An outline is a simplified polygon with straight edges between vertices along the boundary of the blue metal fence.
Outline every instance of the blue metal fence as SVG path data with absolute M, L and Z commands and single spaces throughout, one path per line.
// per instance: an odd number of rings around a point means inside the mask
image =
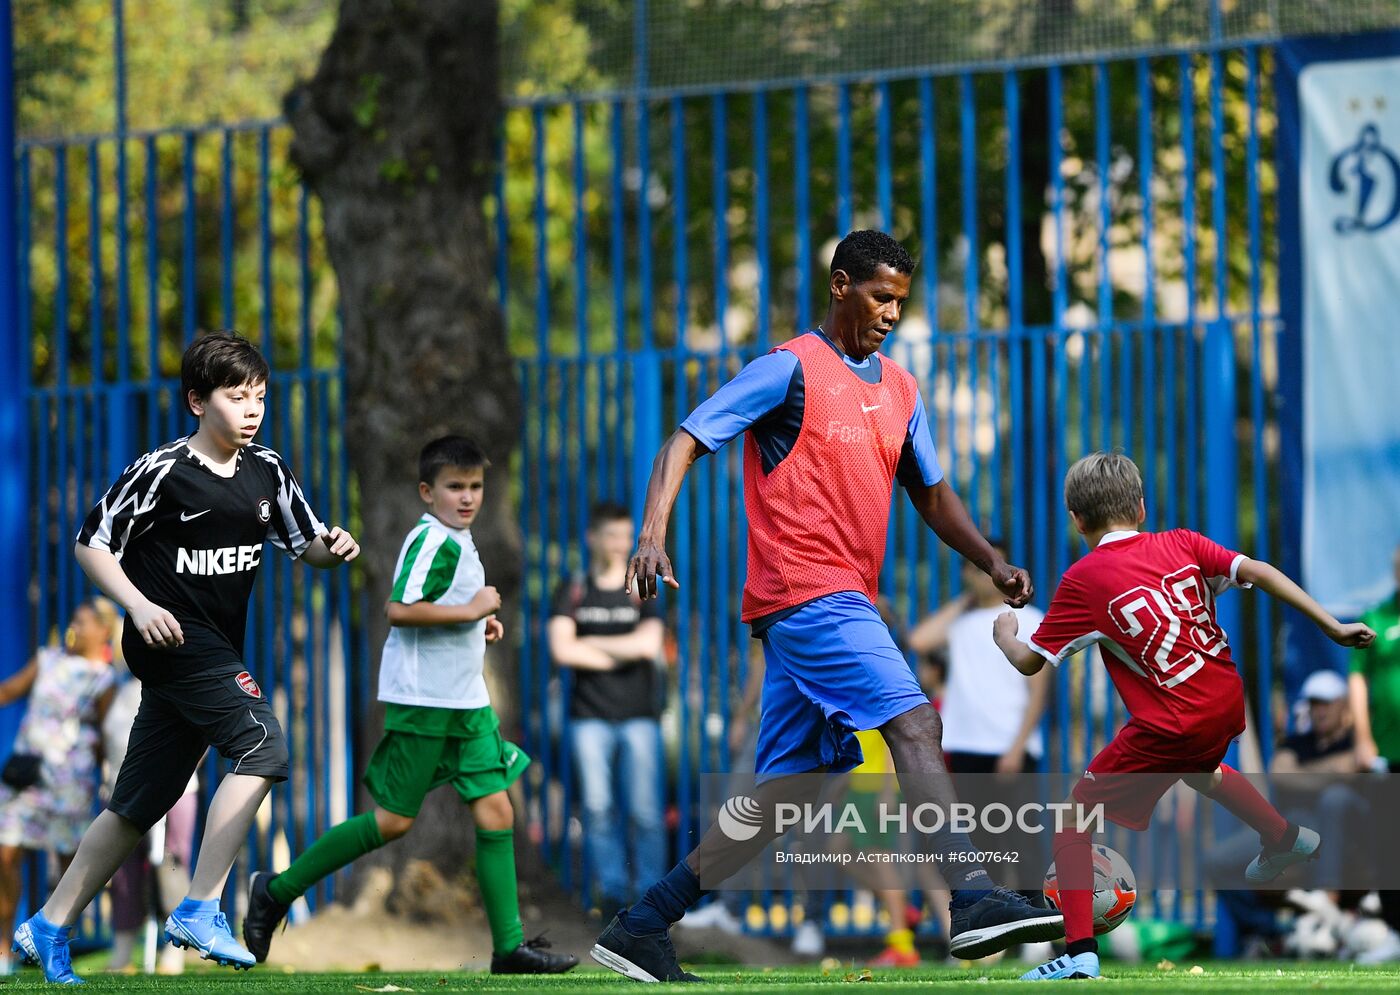
M 1122 448 L 1144 468 L 1150 528 L 1190 526 L 1263 557 L 1274 549 L 1276 315 L 1271 227 L 1269 48 L 1207 47 L 1132 60 L 824 81 L 735 91 L 646 91 L 623 100 L 537 99 L 512 105 L 504 123 L 496 213 L 500 294 L 514 331 L 534 327 L 534 351 L 519 362 L 527 422 L 519 462 L 527 560 L 522 685 L 524 746 L 536 759 L 528 785 L 547 854 L 572 888 L 587 888 L 567 745 L 567 677 L 551 665 L 544 633 L 553 585 L 581 567 L 586 508 L 596 498 L 623 498 L 639 509 L 651 458 L 664 434 L 750 358 L 816 321 L 824 305 L 825 262 L 836 237 L 854 227 L 883 227 L 907 242 L 920 258 L 915 297 L 887 351 L 921 381 L 944 468 L 982 526 L 1007 537 L 1015 560 L 1031 568 L 1042 605 L 1080 549 L 1060 501 L 1060 483 L 1070 462 L 1092 448 Z M 696 464 L 676 510 L 670 539 L 681 590 L 666 595 L 677 691 L 667 725 L 678 855 L 693 846 L 704 827 L 695 773 L 727 769 L 726 725 L 747 668 L 748 632 L 737 622 L 746 532 L 736 446 Z M 958 591 L 958 566 L 897 495 L 881 587 L 909 625 Z M 1046 727 L 1052 769 L 1080 769 L 1122 720 L 1110 690 L 1082 662 L 1058 670 Z M 1262 600 L 1225 596 L 1220 612 L 1246 670 L 1263 757 L 1273 737 L 1274 620 Z M 1206 921 L 1200 893 L 1158 897 L 1157 913 Z M 1041 256 L 1049 289 L 1027 286 L 1025 262 Z M 1026 169 L 1038 145 L 1044 190 Z M 1027 313 L 1036 293 L 1048 297 L 1048 314 Z
M 92 591 L 70 553 L 83 516 L 123 467 L 137 456 L 196 427 L 179 396 L 179 356 L 200 327 L 238 327 L 259 343 L 274 368 L 261 441 L 286 455 L 313 505 L 329 521 L 347 522 L 351 507 L 343 432 L 345 393 L 333 283 L 320 242 L 318 209 L 293 175 L 286 156 L 287 130 L 257 121 L 236 126 L 25 144 L 19 145 L 20 340 L 30 345 L 19 370 L 27 400 L 31 475 L 29 493 L 31 632 L 36 642 L 57 638 L 75 604 Z M 364 707 L 366 648 L 352 608 L 359 600 L 348 571 L 309 571 L 282 557 L 265 558 L 250 609 L 247 666 L 269 694 L 288 736 L 294 762 L 291 779 L 275 789 L 242 859 L 255 867 L 281 863 L 354 809 L 353 728 Z M 333 896 L 333 880 L 307 895 L 313 906 Z M 218 761 L 207 760 L 206 791 L 217 782 Z

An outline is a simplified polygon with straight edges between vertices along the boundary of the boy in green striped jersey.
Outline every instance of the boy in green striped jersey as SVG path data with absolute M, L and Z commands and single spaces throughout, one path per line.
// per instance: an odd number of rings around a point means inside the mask
M 476 826 L 476 874 L 493 939 L 492 973 L 561 973 L 577 965 L 575 957 L 550 953 L 543 939 L 524 941 L 517 900 L 513 836 L 514 812 L 507 790 L 531 761 L 520 748 L 502 738 L 482 674 L 486 644 L 501 639 L 504 629 L 495 615 L 502 604 L 496 588 L 488 586 L 469 528 L 482 506 L 487 458 L 473 442 L 457 435 L 428 442 L 419 456 L 419 492 L 428 509 L 406 537 L 396 565 L 388 609 L 391 628 L 380 660 L 379 699 L 386 704 L 385 732 L 368 765 L 364 781 L 376 807 L 328 830 L 281 874 L 254 873 L 244 925 L 244 941 L 260 963 L 266 958 L 273 933 L 293 901 L 324 877 L 410 830 L 428 791 L 450 783 L 470 809 Z

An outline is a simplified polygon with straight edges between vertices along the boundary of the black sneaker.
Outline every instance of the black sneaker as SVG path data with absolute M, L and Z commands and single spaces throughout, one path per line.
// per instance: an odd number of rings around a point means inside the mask
M 269 872 L 255 872 L 250 879 L 248 905 L 242 928 L 244 942 L 249 952 L 253 954 L 258 963 L 264 962 L 268 955 L 273 934 L 284 921 L 290 907 L 276 901 L 269 892 L 268 883 L 276 876 Z
M 950 952 L 953 956 L 967 960 L 978 959 L 1023 943 L 1061 939 L 1064 935 L 1063 915 L 1058 911 L 1034 908 L 1022 895 L 1007 888 L 999 887 L 982 895 L 981 899 L 961 905 L 956 903 L 951 907 Z
M 591 957 L 601 965 L 634 980 L 645 982 L 701 982 L 700 978 L 683 970 L 679 964 L 676 952 L 667 932 L 636 936 L 625 930 L 620 915 L 614 917 L 595 943 L 590 953 Z
M 490 968 L 491 974 L 560 974 L 571 970 L 578 965 L 578 958 L 569 954 L 554 954 L 546 951 L 552 945 L 541 935 L 525 941 L 504 957 L 493 953 Z

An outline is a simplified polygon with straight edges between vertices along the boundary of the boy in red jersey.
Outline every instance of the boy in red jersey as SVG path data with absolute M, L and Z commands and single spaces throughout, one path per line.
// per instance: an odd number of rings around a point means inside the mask
M 1246 879 L 1257 884 L 1273 880 L 1287 867 L 1310 858 L 1321 844 L 1317 832 L 1287 822 L 1242 774 L 1221 762 L 1230 744 L 1245 728 L 1244 687 L 1216 618 L 1215 596 L 1229 586 L 1259 587 L 1312 619 L 1328 637 L 1343 646 L 1368 646 L 1375 634 L 1364 624 L 1342 624 L 1277 568 L 1227 549 L 1189 529 L 1152 533 L 1138 531 L 1146 517 L 1140 472 L 1127 456 L 1097 451 L 1075 462 L 1065 478 L 1065 502 L 1076 527 L 1091 549 L 1063 575 L 1047 614 L 1027 644 L 1018 639 L 1015 613 L 1003 613 L 994 624 L 994 638 L 1010 662 L 1025 675 L 1037 673 L 1047 661 L 1055 665 L 1095 642 L 1131 718 L 1091 763 L 1071 794 L 1083 806 L 1103 805 L 1106 818 L 1134 830 L 1145 830 L 1156 802 L 1179 779 L 1218 803 L 1260 833 L 1262 851 L 1246 869 Z M 1061 891 L 1067 954 L 1027 972 L 1022 980 L 1098 977 L 1099 963 L 1092 928 L 1091 839 L 1087 832 L 1066 828 L 1055 834 L 1054 856 L 1061 881 L 1074 880 L 1079 888 Z

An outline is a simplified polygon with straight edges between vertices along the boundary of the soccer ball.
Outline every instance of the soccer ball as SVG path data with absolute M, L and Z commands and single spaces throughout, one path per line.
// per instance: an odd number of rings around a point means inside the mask
M 1110 932 L 1127 919 L 1135 904 L 1137 895 L 1135 877 L 1125 858 L 1115 850 L 1102 844 L 1096 844 L 1091 847 L 1094 874 L 1093 931 L 1096 936 Z M 1060 909 L 1060 888 L 1054 863 L 1045 872 L 1044 895 L 1053 907 Z

